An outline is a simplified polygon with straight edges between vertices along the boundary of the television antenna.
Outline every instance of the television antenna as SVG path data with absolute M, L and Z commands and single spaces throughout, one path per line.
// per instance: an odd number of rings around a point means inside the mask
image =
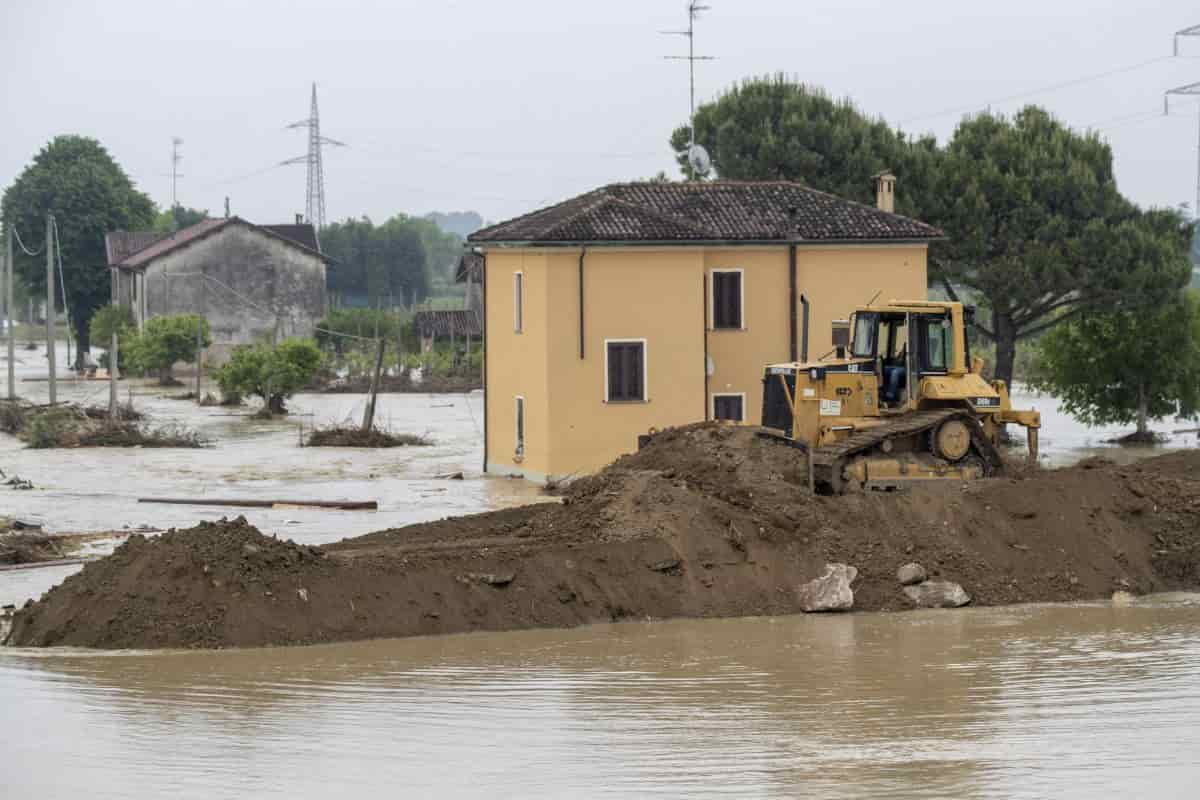
M 1176 32 L 1174 36 L 1174 56 L 1178 57 L 1180 54 L 1180 37 L 1195 36 L 1200 37 L 1200 25 L 1195 25 Z
M 688 14 L 688 26 L 686 30 L 659 31 L 666 35 L 678 35 L 686 37 L 688 41 L 688 55 L 668 55 L 663 57 L 668 60 L 685 60 L 689 62 L 689 135 L 688 162 L 695 174 L 702 178 L 711 171 L 711 158 L 703 146 L 696 143 L 695 138 L 695 85 L 694 74 L 696 61 L 715 60 L 714 56 L 696 55 L 694 48 L 694 23 L 702 11 L 710 10 L 710 6 L 701 4 L 698 0 L 689 0 L 687 8 Z

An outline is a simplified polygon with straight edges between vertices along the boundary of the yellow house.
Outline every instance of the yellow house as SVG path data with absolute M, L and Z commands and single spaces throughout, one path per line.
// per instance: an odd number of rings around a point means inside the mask
M 761 384 L 764 364 L 799 359 L 805 346 L 813 360 L 831 350 L 831 323 L 874 298 L 926 298 L 928 243 L 943 236 L 936 228 L 890 212 L 895 178 L 886 173 L 877 178 L 877 207 L 852 202 L 790 182 L 629 183 L 611 185 L 479 231 L 469 237 L 484 295 L 485 470 L 540 481 L 589 473 L 637 447 L 638 436 L 650 430 L 714 418 L 757 423 L 761 414 Z M 805 300 L 811 317 L 806 337 L 803 324 Z

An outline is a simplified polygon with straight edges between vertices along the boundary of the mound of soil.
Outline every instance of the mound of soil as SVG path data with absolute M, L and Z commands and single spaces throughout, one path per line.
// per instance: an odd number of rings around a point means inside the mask
M 576 625 L 615 619 L 785 614 L 799 611 L 796 586 L 820 574 L 827 561 L 857 566 L 855 608 L 880 611 L 911 607 L 894 576 L 898 565 L 917 560 L 933 576 L 960 582 L 979 605 L 1100 598 L 1118 589 L 1139 593 L 1200 586 L 1200 451 L 1180 452 L 1125 468 L 1099 461 L 1057 471 L 1030 470 L 971 484 L 949 482 L 904 492 L 822 497 L 807 492 L 804 460 L 797 451 L 740 427 L 706 423 L 660 433 L 646 448 L 568 486 L 560 504 L 544 504 L 381 531 L 315 549 L 266 538 L 240 519 L 131 541 L 16 613 L 10 644 L 118 647 L 269 645 L 469 631 Z

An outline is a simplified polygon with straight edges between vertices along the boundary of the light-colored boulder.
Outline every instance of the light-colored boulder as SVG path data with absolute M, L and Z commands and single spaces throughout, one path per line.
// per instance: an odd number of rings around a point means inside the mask
M 928 577 L 925 569 L 919 563 L 911 562 L 900 566 L 897 571 L 897 579 L 901 585 L 906 586 L 919 584 L 925 581 Z
M 919 608 L 956 608 L 971 603 L 971 598 L 959 584 L 944 580 L 927 580 L 917 585 L 903 586 L 903 591 L 912 602 Z
M 854 594 L 850 584 L 856 579 L 858 572 L 855 567 L 843 564 L 827 564 L 823 575 L 800 586 L 798 592 L 798 598 L 802 611 L 809 612 L 844 611 L 853 608 Z

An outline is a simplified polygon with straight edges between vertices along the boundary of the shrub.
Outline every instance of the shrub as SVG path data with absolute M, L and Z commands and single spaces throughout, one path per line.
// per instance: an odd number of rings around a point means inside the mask
M 197 332 L 199 328 L 201 348 L 211 345 L 211 334 L 208 322 L 204 317 L 194 314 L 182 314 L 154 317 L 146 322 L 141 333 L 131 339 L 127 351 L 130 366 L 143 373 L 157 373 L 164 385 L 172 384 L 171 370 L 174 363 L 179 361 L 190 362 L 197 359 Z
M 275 346 L 263 345 L 243 346 L 235 349 L 229 362 L 217 370 L 216 378 L 224 395 L 252 395 L 262 398 L 265 410 L 272 414 L 286 414 L 285 400 L 310 382 L 322 363 L 322 354 L 314 342 L 300 339 L 288 339 Z

